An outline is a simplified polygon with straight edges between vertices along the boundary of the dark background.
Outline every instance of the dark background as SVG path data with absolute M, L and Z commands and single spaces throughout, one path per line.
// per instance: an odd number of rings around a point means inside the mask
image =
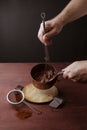
M 0 0 L 0 62 L 43 62 L 44 60 L 44 45 L 40 43 L 39 39 L 37 38 L 37 34 L 41 21 L 40 15 L 44 10 L 46 14 L 46 20 L 50 19 L 57 15 L 65 6 L 69 1 L 69 0 L 20 0 Z M 65 26 L 61 33 L 57 36 L 53 38 L 53 43 L 49 48 L 52 63 L 53 62 L 58 62 L 63 61 L 61 62 L 68 61 L 73 61 L 78 60 L 87 59 L 87 16 L 83 17 L 78 20 Z

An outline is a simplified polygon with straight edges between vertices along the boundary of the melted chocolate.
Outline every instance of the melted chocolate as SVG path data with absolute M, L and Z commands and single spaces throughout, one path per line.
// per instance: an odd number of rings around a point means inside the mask
M 35 80 L 41 82 L 42 83 L 46 83 L 50 81 L 48 80 L 51 80 L 55 74 L 53 70 L 42 70 L 42 71 L 36 74 L 35 76 Z

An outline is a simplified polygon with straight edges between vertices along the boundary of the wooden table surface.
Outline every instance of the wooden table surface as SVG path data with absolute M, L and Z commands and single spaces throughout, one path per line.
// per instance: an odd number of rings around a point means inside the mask
M 14 88 L 18 85 L 26 86 L 28 84 L 32 82 L 32 79 L 30 73 L 31 68 L 38 63 L 0 63 L 0 130 L 87 130 L 87 83 L 84 84 L 80 83 L 74 83 L 71 81 L 67 79 L 63 79 L 60 81 L 56 83 L 56 86 L 65 102 L 64 105 L 56 109 L 50 107 L 49 104 L 50 103 L 38 104 L 32 104 L 36 107 L 42 111 L 42 114 L 38 115 L 34 113 L 33 113 L 31 117 L 28 118 L 23 120 L 19 119 L 16 115 L 16 110 L 8 103 L 6 99 L 6 95 L 8 91 Z M 70 63 L 53 63 L 53 65 L 57 68 L 58 72 L 60 70 L 69 64 Z

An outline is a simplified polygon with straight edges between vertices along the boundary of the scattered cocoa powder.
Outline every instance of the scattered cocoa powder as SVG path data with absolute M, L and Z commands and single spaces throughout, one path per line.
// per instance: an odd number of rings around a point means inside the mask
M 16 108 L 15 110 L 17 111 L 16 115 L 18 118 L 23 120 L 28 118 L 32 116 L 32 112 L 31 109 L 27 108 L 25 104 L 22 103 L 18 105 L 18 108 L 16 105 L 15 109 Z M 16 101 L 21 101 L 19 100 L 23 97 L 21 97 L 22 95 L 20 93 L 16 93 L 15 97 L 16 95 Z M 23 86 L 19 85 L 15 88 L 18 89 L 22 90 L 23 88 Z
M 16 115 L 18 118 L 23 120 L 32 116 L 32 111 L 29 109 L 19 109 L 16 114 Z

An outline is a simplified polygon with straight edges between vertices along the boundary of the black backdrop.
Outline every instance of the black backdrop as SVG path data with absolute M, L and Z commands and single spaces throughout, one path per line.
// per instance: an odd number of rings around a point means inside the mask
M 40 13 L 44 11 L 45 11 L 46 15 L 46 20 L 50 19 L 57 15 L 65 6 L 69 1 L 69 0 L 20 0 L 0 0 L 0 62 L 43 62 L 44 60 L 44 45 L 40 43 L 40 42 L 37 37 L 37 33 L 41 22 Z M 72 61 L 76 60 L 87 59 L 87 16 L 83 17 L 78 20 L 65 26 L 61 33 L 57 36 L 53 38 L 53 43 L 49 48 L 51 59 L 52 62 L 67 61 Z

